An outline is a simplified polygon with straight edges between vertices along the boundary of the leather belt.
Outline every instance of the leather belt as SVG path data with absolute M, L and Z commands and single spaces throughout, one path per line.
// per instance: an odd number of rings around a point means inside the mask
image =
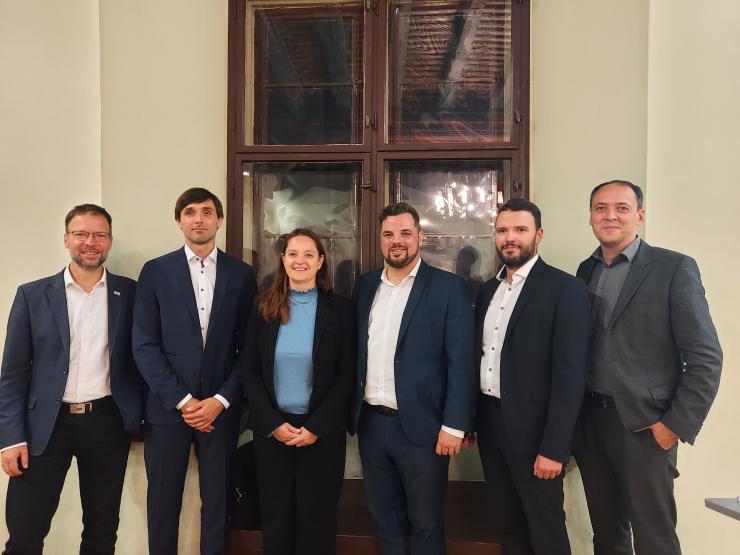
M 381 405 L 374 405 L 363 401 L 363 405 L 368 408 L 381 415 L 386 416 L 397 416 L 399 411 L 396 409 Z
M 63 402 L 62 405 L 67 408 L 69 414 L 82 414 L 91 413 L 95 408 L 99 408 L 102 404 L 106 404 L 112 400 L 112 396 L 109 396 L 90 401 L 78 403 L 69 403 Z
M 597 406 L 603 408 L 616 408 L 616 404 L 614 399 L 611 395 L 602 394 L 594 392 L 586 391 L 585 394 L 585 402 L 593 406 Z

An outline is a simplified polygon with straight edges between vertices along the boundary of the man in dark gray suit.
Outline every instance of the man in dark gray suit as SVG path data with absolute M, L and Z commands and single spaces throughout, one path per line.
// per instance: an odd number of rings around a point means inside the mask
M 638 226 L 644 221 L 642 190 L 628 181 L 611 181 L 597 186 L 591 193 L 589 222 L 601 246 L 578 268 L 578 276 L 588 283 L 592 301 L 590 358 L 587 377 L 587 390 L 573 451 L 582 474 L 593 529 L 595 554 L 633 553 L 632 534 L 636 553 L 648 555 L 681 554 L 676 530 L 676 508 L 672 482 L 677 476 L 677 440 L 693 444 L 718 390 L 723 355 L 709 312 L 696 261 L 683 254 L 650 246 L 635 235 Z

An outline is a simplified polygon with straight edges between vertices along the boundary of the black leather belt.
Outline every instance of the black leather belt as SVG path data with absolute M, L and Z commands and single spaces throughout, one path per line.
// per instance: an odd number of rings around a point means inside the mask
M 368 408 L 381 415 L 386 416 L 397 416 L 399 411 L 396 409 L 381 405 L 374 405 L 363 401 L 363 405 Z
M 585 391 L 585 402 L 592 406 L 596 406 L 604 408 L 616 408 L 615 400 L 612 396 L 595 392 Z
M 112 401 L 112 397 L 110 396 L 105 397 L 86 402 L 76 403 L 69 403 L 63 402 L 62 405 L 69 414 L 84 414 L 92 412 L 94 409 L 98 408 L 102 405 L 107 404 Z

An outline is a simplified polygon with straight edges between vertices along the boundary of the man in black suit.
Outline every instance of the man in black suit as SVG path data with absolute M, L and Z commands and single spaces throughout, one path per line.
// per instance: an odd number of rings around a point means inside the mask
M 108 272 L 103 266 L 112 244 L 111 217 L 103 207 L 85 203 L 74 208 L 66 215 L 64 242 L 72 260 L 61 273 L 19 286 L 10 314 L 0 377 L 0 446 L 3 470 L 10 476 L 6 504 L 6 515 L 9 537 L 4 554 L 40 553 L 58 505 L 66 474 L 73 456 L 77 458 L 83 525 L 80 554 L 108 554 L 114 552 L 119 520 L 119 509 L 130 442 L 127 431 L 137 431 L 140 423 L 143 385 L 133 362 L 130 337 L 135 288 L 135 281 Z
M 599 184 L 591 193 L 589 222 L 600 245 L 579 267 L 577 275 L 587 283 L 591 294 L 591 342 L 585 398 L 573 450 L 581 472 L 594 533 L 594 550 L 597 555 L 630 554 L 634 551 L 646 555 L 679 555 L 681 551 L 675 528 L 677 515 L 672 483 L 677 476 L 677 440 L 693 444 L 718 390 L 722 364 L 722 352 L 709 310 L 696 261 L 684 254 L 651 246 L 637 236 L 637 229 L 644 219 L 642 189 L 627 181 L 617 180 Z
M 150 554 L 177 554 L 178 532 L 183 490 L 190 450 L 194 443 L 199 465 L 201 502 L 201 555 L 223 553 L 228 504 L 228 490 L 237 441 L 240 405 L 243 394 L 240 376 L 234 367 L 237 349 L 241 345 L 256 287 L 255 275 L 251 267 L 216 248 L 216 234 L 223 221 L 223 208 L 218 198 L 206 189 L 192 188 L 182 194 L 175 204 L 175 219 L 185 238 L 185 247 L 145 263 L 141 271 L 134 310 L 133 341 L 134 355 L 141 373 L 149 387 L 145 410 L 147 425 L 145 432 L 145 464 L 148 478 L 147 511 Z
M 405 202 L 384 207 L 380 216 L 381 228 L 380 247 L 386 263 L 385 268 L 365 274 L 359 278 L 354 295 L 358 324 L 358 377 L 350 425 L 357 430 L 368 506 L 377 526 L 379 548 L 383 555 L 440 555 L 445 553 L 444 502 L 450 456 L 459 453 L 465 431 L 472 428 L 476 390 L 473 357 L 473 314 L 464 282 L 459 276 L 428 266 L 420 257 L 423 235 L 417 211 Z
M 542 555 L 570 554 L 563 507 L 563 475 L 570 456 L 570 443 L 584 389 L 588 338 L 588 298 L 586 288 L 574 277 L 546 264 L 536 253 L 543 235 L 540 210 L 532 202 L 513 198 L 500 208 L 495 223 L 495 248 L 504 265 L 498 275 L 480 287 L 476 303 L 477 345 L 480 367 L 480 393 L 476 422 L 476 430 L 489 499 L 494 510 L 492 526 L 504 537 L 504 554 L 535 553 Z

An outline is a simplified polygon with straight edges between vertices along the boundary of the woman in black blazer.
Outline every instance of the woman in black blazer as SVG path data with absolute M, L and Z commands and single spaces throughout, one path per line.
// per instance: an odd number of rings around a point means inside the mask
M 330 555 L 335 553 L 337 509 L 344 471 L 347 405 L 355 376 L 355 328 L 350 301 L 332 293 L 323 244 L 311 230 L 297 228 L 285 238 L 274 279 L 252 312 L 246 341 L 239 363 L 251 412 L 251 424 L 255 438 L 255 458 L 263 527 L 263 543 L 265 555 Z

